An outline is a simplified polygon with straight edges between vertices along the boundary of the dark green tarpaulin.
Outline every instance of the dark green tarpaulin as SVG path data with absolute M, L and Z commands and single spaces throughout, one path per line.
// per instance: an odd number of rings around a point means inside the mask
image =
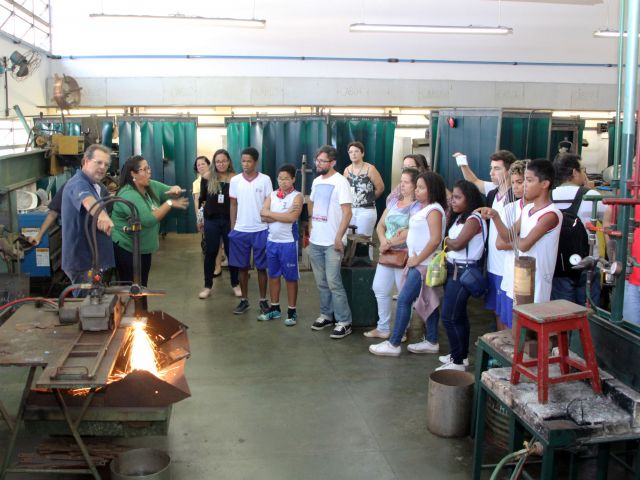
M 365 160 L 375 165 L 383 177 L 387 191 L 390 190 L 393 144 L 396 121 L 395 117 L 296 116 L 292 117 L 265 117 L 226 119 L 228 149 L 232 157 L 236 171 L 240 171 L 240 151 L 251 145 L 260 152 L 260 170 L 275 180 L 278 168 L 285 163 L 292 163 L 300 170 L 303 154 L 307 156 L 308 168 L 315 168 L 314 159 L 316 149 L 325 144 L 331 144 L 337 148 L 339 156 L 337 168 L 341 173 L 349 163 L 346 145 L 355 140 L 361 141 L 365 146 Z M 307 193 L 308 195 L 315 172 L 309 172 L 307 176 Z M 300 189 L 300 178 L 295 185 Z M 385 204 L 381 202 L 382 209 Z
M 186 195 L 192 204 L 191 190 L 193 179 L 193 162 L 196 157 L 197 145 L 197 139 L 196 135 L 197 123 L 195 119 L 153 119 L 139 117 L 131 119 L 120 120 L 118 124 L 119 132 L 119 160 L 121 166 L 131 155 L 140 154 L 150 163 L 152 171 L 152 178 L 170 185 L 179 185 L 190 192 Z M 163 220 L 162 231 L 176 231 L 180 233 L 195 233 L 195 219 L 193 205 L 185 211 L 174 211 Z

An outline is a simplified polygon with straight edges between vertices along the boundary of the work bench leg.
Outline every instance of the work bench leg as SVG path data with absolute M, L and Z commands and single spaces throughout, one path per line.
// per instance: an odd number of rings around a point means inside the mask
M 481 476 L 482 463 L 483 459 L 485 436 L 485 420 L 487 401 L 487 393 L 481 385 L 478 390 L 478 395 L 476 409 L 475 436 L 474 437 L 473 465 L 472 480 L 480 480 Z
M 543 455 L 542 459 L 541 474 L 541 479 L 546 480 L 556 480 L 555 457 L 555 448 L 547 446 L 545 446 Z
M 79 416 L 75 421 L 72 419 L 63 397 L 59 389 L 54 389 L 56 396 L 65 419 L 77 444 L 80 449 L 83 456 L 91 473 L 96 480 L 101 480 L 101 477 L 97 470 L 88 450 L 79 433 L 78 428 L 83 416 L 92 400 L 95 391 L 91 390 L 85 399 Z
M 599 445 L 598 446 L 597 457 L 597 461 L 596 480 L 606 480 L 608 476 L 608 470 L 610 450 L 610 443 L 604 443 Z
M 26 408 L 26 403 L 37 367 L 32 365 L 29 370 L 29 371 L 19 406 L 15 425 L 12 431 L 5 455 L 2 467 L 0 471 L 0 480 L 4 479 L 9 468 L 19 429 L 23 419 Z
M 10 415 L 6 409 L 3 403 L 0 401 L 0 417 L 5 421 L 11 432 L 15 428 Z
M 472 407 L 471 426 L 471 437 L 474 438 L 477 406 L 479 391 L 481 389 L 480 384 L 482 372 L 487 371 L 490 358 L 489 354 L 481 345 L 481 340 L 479 340 L 477 350 L 476 348 L 475 369 L 474 396 Z

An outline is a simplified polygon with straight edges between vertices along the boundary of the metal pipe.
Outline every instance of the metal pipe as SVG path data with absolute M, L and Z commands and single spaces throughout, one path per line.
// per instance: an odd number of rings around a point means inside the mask
M 624 107 L 624 115 L 622 127 L 621 171 L 620 198 L 628 198 L 629 191 L 626 179 L 630 178 L 631 174 L 632 162 L 634 155 L 634 140 L 636 124 L 635 120 L 638 68 L 638 23 L 640 11 L 640 2 L 632 1 L 629 5 L 627 17 L 627 30 L 628 34 L 626 38 L 627 45 L 625 58 Z M 626 261 L 628 249 L 629 221 L 630 206 L 621 204 L 618 220 L 618 227 L 622 233 L 621 238 L 617 239 L 617 258 Z M 622 320 L 625 277 L 621 274 L 616 280 L 612 302 L 611 322 L 619 324 Z
M 618 167 L 620 159 L 620 145 L 621 135 L 620 122 L 622 95 L 624 60 L 624 36 L 620 34 L 618 41 L 618 54 L 617 77 L 617 98 L 615 124 L 614 154 L 613 173 L 611 185 L 614 189 L 619 187 L 620 176 Z M 624 33 L 624 20 L 626 0 L 620 0 L 620 6 L 619 31 Z
M 201 55 L 179 54 L 174 55 L 166 54 L 159 55 L 72 55 L 51 57 L 55 59 L 76 60 L 89 59 L 93 60 L 124 59 L 190 59 L 194 60 L 201 59 L 232 60 L 280 60 L 303 61 L 332 61 L 357 62 L 404 63 L 443 64 L 486 65 L 558 67 L 577 67 L 610 68 L 616 67 L 614 63 L 581 63 L 521 61 L 515 60 L 507 61 L 481 60 L 433 59 L 394 58 L 376 57 L 341 57 L 319 56 L 296 56 L 274 55 L 213 55 L 209 54 Z

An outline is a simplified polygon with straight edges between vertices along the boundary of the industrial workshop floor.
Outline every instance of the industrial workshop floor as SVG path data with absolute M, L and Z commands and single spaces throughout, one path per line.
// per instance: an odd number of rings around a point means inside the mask
M 309 327 L 318 314 L 318 296 L 311 272 L 302 273 L 299 296 L 299 324 L 294 327 L 285 327 L 281 321 L 257 322 L 257 279 L 255 273 L 250 280 L 251 311 L 241 317 L 230 314 L 237 302 L 231 291 L 227 272 L 215 280 L 213 295 L 206 300 L 198 300 L 197 295 L 202 285 L 202 259 L 199 235 L 169 235 L 161 243 L 161 249 L 153 258 L 150 287 L 167 289 L 167 296 L 150 299 L 150 308 L 165 311 L 188 325 L 192 356 L 187 363 L 187 377 L 193 397 L 174 405 L 169 436 L 112 440 L 121 444 L 156 447 L 166 450 L 172 458 L 172 479 L 194 480 L 259 478 L 264 479 L 470 479 L 472 442 L 469 438 L 443 439 L 432 435 L 426 428 L 428 376 L 439 363 L 436 355 L 413 355 L 403 351 L 401 358 L 379 358 L 368 353 L 369 340 L 363 337 L 361 328 L 343 340 L 330 340 L 328 331 L 313 332 Z M 22 370 L 2 369 L 0 375 L 3 397 L 14 412 L 24 377 Z M 488 317 L 475 303 L 472 318 L 472 338 L 489 330 Z M 422 334 L 415 316 L 408 341 L 417 341 Z M 0 422 L 0 454 L 6 444 L 9 431 Z M 446 335 L 440 327 L 441 353 L 447 353 Z

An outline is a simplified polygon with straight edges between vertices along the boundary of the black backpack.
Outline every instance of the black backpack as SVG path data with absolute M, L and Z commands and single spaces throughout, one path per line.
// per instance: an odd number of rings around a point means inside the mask
M 560 232 L 556 265 L 554 275 L 556 277 L 571 277 L 576 278 L 581 275 L 581 270 L 574 270 L 569 260 L 572 255 L 577 254 L 583 258 L 589 255 L 589 249 L 588 236 L 584 225 L 578 216 L 578 212 L 584 195 L 588 192 L 588 189 L 580 186 L 573 200 L 569 207 L 561 211 L 563 215 Z M 567 203 L 567 200 L 553 200 L 554 203 Z

